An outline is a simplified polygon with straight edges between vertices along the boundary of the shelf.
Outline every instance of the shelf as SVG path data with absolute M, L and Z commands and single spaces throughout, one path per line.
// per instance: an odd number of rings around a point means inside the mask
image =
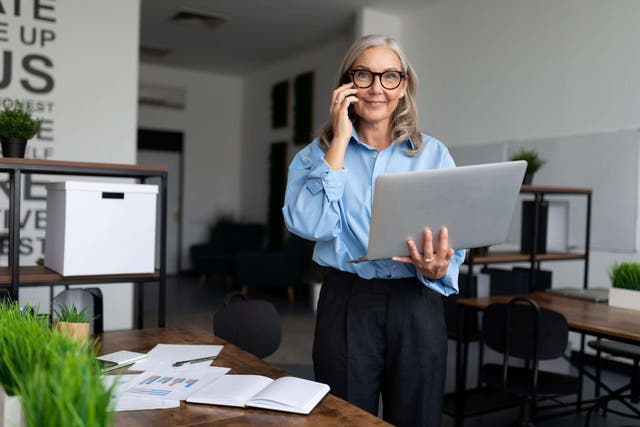
M 562 187 L 552 186 L 528 185 L 522 185 L 520 192 L 524 194 L 544 193 L 547 194 L 565 194 L 569 195 L 572 194 L 576 195 L 585 194 L 591 194 L 593 189 L 589 188 Z
M 155 273 L 143 274 L 96 275 L 80 276 L 63 276 L 43 266 L 29 266 L 25 267 L 20 267 L 20 274 L 19 278 L 20 286 L 41 286 L 60 285 L 83 284 L 117 283 L 136 282 L 151 282 L 160 280 L 160 275 L 157 269 Z M 0 267 L 0 287 L 11 287 L 11 275 L 8 267 Z
M 489 254 L 481 256 L 474 256 L 473 260 L 474 264 L 503 263 L 530 262 L 533 254 L 524 253 L 513 251 L 501 251 L 499 252 L 490 252 Z M 536 261 L 553 261 L 576 260 L 582 260 L 586 258 L 586 253 L 542 253 L 540 254 L 536 254 Z M 465 263 L 469 261 L 467 256 Z
M 82 162 L 59 161 L 16 158 L 0 158 L 0 171 L 18 171 L 28 173 L 57 174 L 99 176 L 120 176 L 124 177 L 153 176 L 159 176 L 168 174 L 168 167 L 164 166 L 153 166 Z

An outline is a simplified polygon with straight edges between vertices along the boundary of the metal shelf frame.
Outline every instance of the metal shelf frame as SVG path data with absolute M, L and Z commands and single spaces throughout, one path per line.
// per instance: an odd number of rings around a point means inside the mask
M 0 280 L 0 287 L 9 287 L 10 298 L 17 300 L 20 286 L 50 286 L 75 284 L 135 282 L 138 301 L 137 327 L 142 329 L 144 300 L 142 284 L 149 282 L 159 282 L 158 327 L 164 327 L 166 322 L 166 246 L 167 232 L 166 228 L 167 208 L 168 168 L 163 166 L 147 166 L 99 163 L 73 162 L 8 158 L 0 158 L 0 173 L 7 173 L 9 177 L 9 261 L 8 272 L 10 278 L 8 282 Z M 105 275 L 74 277 L 63 277 L 43 267 L 40 273 L 45 275 L 46 279 L 39 280 L 28 279 L 21 282 L 21 274 L 29 275 L 29 267 L 20 268 L 19 261 L 21 182 L 23 174 L 62 175 L 122 178 L 133 178 L 143 183 L 150 178 L 160 178 L 160 234 L 159 238 L 160 250 L 159 270 L 155 274 Z

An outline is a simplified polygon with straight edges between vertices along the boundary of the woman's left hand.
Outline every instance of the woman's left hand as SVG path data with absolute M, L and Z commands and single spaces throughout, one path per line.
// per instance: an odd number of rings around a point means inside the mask
M 454 249 L 449 248 L 448 237 L 448 230 L 445 226 L 441 228 L 439 233 L 438 250 L 434 253 L 433 247 L 433 240 L 432 231 L 427 227 L 424 231 L 424 240 L 423 251 L 421 254 L 412 238 L 407 241 L 410 253 L 410 256 L 402 257 L 393 257 L 392 260 L 404 263 L 411 263 L 418 269 L 425 278 L 432 280 L 440 279 L 446 274 L 450 260 L 454 253 Z

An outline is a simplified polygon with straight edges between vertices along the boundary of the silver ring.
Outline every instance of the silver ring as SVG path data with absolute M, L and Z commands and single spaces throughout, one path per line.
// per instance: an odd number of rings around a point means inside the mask
M 432 262 L 434 258 L 432 257 L 430 258 L 424 258 L 424 262 L 427 263 L 428 263 Z

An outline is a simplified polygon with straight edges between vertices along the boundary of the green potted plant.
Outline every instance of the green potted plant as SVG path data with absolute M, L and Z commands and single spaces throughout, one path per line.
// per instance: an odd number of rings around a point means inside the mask
M 54 310 L 55 318 L 56 318 L 55 327 L 60 331 L 82 342 L 86 342 L 89 336 L 90 322 L 93 319 L 89 319 L 86 308 L 79 311 L 74 304 L 70 306 L 61 306 L 58 310 Z
M 546 163 L 546 160 L 541 159 L 536 151 L 532 149 L 521 148 L 511 156 L 510 160 L 515 161 L 519 160 L 523 160 L 527 162 L 527 166 L 523 181 L 523 184 L 531 185 L 533 178 L 534 174 Z
M 621 263 L 615 263 L 610 267 L 609 272 L 612 285 L 609 296 L 609 305 L 625 308 L 640 310 L 640 262 L 623 262 Z
M 33 118 L 30 112 L 23 107 L 19 102 L 14 108 L 4 108 L 0 113 L 0 141 L 2 149 L 2 155 L 5 157 L 24 158 L 27 141 L 35 136 L 41 127 L 42 120 Z
M 95 346 L 83 344 L 50 327 L 47 319 L 42 317 L 32 308 L 21 310 L 17 303 L 0 302 L 0 425 L 16 427 L 31 426 L 107 426 L 113 415 L 109 412 L 113 387 L 104 388 L 96 358 Z

